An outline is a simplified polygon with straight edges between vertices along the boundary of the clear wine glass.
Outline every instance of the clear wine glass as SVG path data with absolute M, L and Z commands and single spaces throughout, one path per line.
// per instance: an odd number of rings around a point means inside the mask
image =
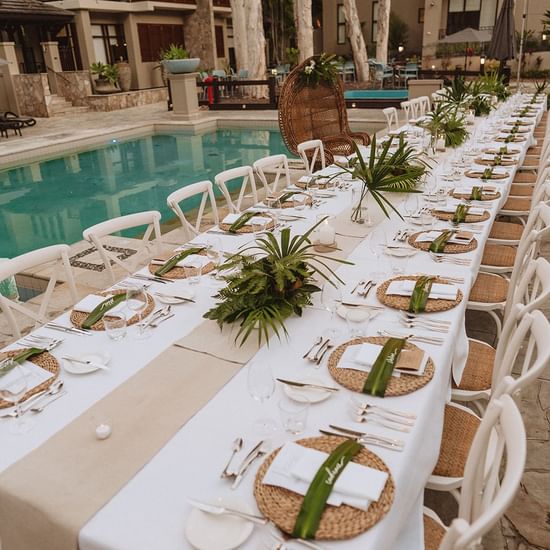
M 1 364 L 3 374 L 0 378 L 0 397 L 9 402 L 15 405 L 15 418 L 10 427 L 10 432 L 14 434 L 23 434 L 28 432 L 33 426 L 33 422 L 30 418 L 25 416 L 21 408 L 21 400 L 28 388 L 28 380 L 29 374 L 22 366 L 10 359 L 8 359 Z
M 250 363 L 248 367 L 247 378 L 247 389 L 252 398 L 262 404 L 266 401 L 271 398 L 275 390 L 275 382 L 271 366 L 267 361 L 258 360 Z M 255 420 L 254 425 L 255 430 L 262 436 L 274 435 L 272 434 L 277 431 L 277 425 L 272 418 L 261 417 Z
M 381 259 L 384 255 L 387 244 L 387 238 L 383 228 L 376 228 L 369 236 L 368 243 L 370 251 L 375 258 L 377 267 L 381 265 Z M 378 270 L 369 274 L 369 279 L 375 282 L 379 282 L 385 278 L 386 274 L 384 271 Z
M 338 320 L 336 312 L 342 301 L 342 289 L 339 283 L 332 284 L 327 282 L 326 281 L 322 287 L 321 296 L 321 306 L 330 314 L 330 327 L 324 332 L 324 336 L 333 340 L 340 338 L 342 334 L 341 330 L 337 326 Z
M 404 210 L 410 221 L 411 216 L 417 211 L 419 206 L 418 197 L 416 193 L 409 193 L 407 196 L 403 206 Z
M 222 240 L 215 237 L 210 240 L 206 248 L 206 253 L 208 258 L 214 265 L 214 275 L 218 274 L 217 273 L 217 269 L 221 263 L 223 258 L 223 247 Z
M 147 294 L 143 286 L 134 285 L 127 287 L 126 294 L 126 307 L 131 311 L 138 315 L 138 329 L 137 338 L 144 338 L 145 332 L 142 325 L 142 315 L 146 308 L 147 308 L 148 302 Z

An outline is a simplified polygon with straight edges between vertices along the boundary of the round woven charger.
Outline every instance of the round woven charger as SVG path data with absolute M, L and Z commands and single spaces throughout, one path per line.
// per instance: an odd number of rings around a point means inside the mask
M 500 180 L 509 177 L 509 174 L 492 174 L 490 178 L 484 178 L 482 172 L 467 170 L 464 174 L 466 177 L 483 179 Z
M 443 253 L 448 254 L 457 254 L 469 252 L 476 249 L 478 245 L 477 241 L 474 237 L 471 242 L 463 244 L 447 243 L 444 248 Z M 430 246 L 433 243 L 427 242 L 416 242 L 416 238 L 420 235 L 428 231 L 421 231 L 408 236 L 408 243 L 415 248 L 425 251 L 428 251 Z
M 491 217 L 488 211 L 484 211 L 484 215 L 467 214 L 465 218 L 465 223 L 472 223 L 481 222 L 485 221 Z M 449 221 L 454 217 L 454 213 L 438 211 L 437 208 L 431 212 L 433 216 L 440 220 Z
M 49 388 L 56 379 L 60 370 L 59 364 L 56 358 L 48 352 L 44 352 L 27 359 L 31 362 L 45 370 L 54 374 L 55 375 L 39 385 L 26 392 L 21 399 L 21 402 L 25 401 L 37 393 Z M 4 357 L 13 357 L 27 350 L 29 348 L 22 348 L 20 349 L 7 351 L 0 354 Z M 7 401 L 0 398 L 0 409 L 13 406 L 13 403 Z
M 178 267 L 176 266 L 162 276 L 162 277 L 170 279 L 182 279 L 186 278 L 185 269 L 182 267 Z M 215 264 L 212 262 L 208 262 L 202 269 L 202 274 L 206 274 L 210 272 L 215 268 Z M 155 271 L 161 267 L 160 265 L 151 263 L 148 267 L 151 274 L 155 275 Z M 206 251 L 202 251 L 197 255 L 205 256 L 207 255 Z
M 315 536 L 315 540 L 335 540 L 352 538 L 371 528 L 387 514 L 393 502 L 395 490 L 394 482 L 390 472 L 383 460 L 370 450 L 363 448 L 353 457 L 352 461 L 388 473 L 387 481 L 378 501 L 372 502 L 366 512 L 343 504 L 338 507 L 327 505 L 321 517 L 320 523 Z M 264 516 L 276 524 L 278 528 L 288 534 L 292 533 L 304 496 L 284 488 L 263 484 L 263 478 L 280 449 L 276 449 L 268 456 L 260 467 L 255 478 L 254 493 L 259 509 Z M 299 440 L 294 442 L 306 447 L 329 453 L 348 438 L 332 436 L 322 436 Z
M 483 152 L 489 154 L 500 154 L 500 151 L 497 149 L 491 148 L 487 148 L 489 149 L 484 149 Z M 521 151 L 518 149 L 510 149 L 507 154 L 520 154 Z
M 530 122 L 518 121 L 516 122 L 506 122 L 505 125 L 511 127 L 512 127 L 517 124 L 519 126 L 530 126 L 531 124 Z
M 275 226 L 275 222 L 272 216 L 268 214 L 262 213 L 258 213 L 257 216 L 262 217 L 269 218 L 270 221 L 263 227 L 263 230 L 268 229 L 273 229 Z M 235 232 L 239 234 L 243 234 L 252 233 L 253 229 L 251 225 L 245 225 Z M 219 228 L 223 231 L 228 231 L 232 224 L 220 223 Z
M 526 137 L 522 136 L 517 136 L 513 138 L 512 138 L 511 142 L 513 143 L 517 143 L 526 141 Z M 500 142 L 506 142 L 507 138 L 508 139 L 510 138 L 501 137 L 499 137 L 495 139 L 495 141 Z
M 70 320 L 74 326 L 81 328 L 83 323 L 89 314 L 79 311 L 71 310 Z M 147 306 L 141 315 L 142 319 L 148 316 L 154 309 L 154 300 L 152 296 L 147 293 L 147 298 L 148 302 Z M 102 319 L 92 325 L 91 329 L 100 331 L 105 330 L 103 321 Z M 124 294 L 126 290 L 116 290 L 112 291 L 98 293 L 98 295 L 105 296 L 109 294 L 115 295 L 118 294 Z M 140 318 L 137 314 L 131 317 L 126 321 L 129 326 L 139 322 Z M 105 317 L 109 317 L 109 315 L 105 315 Z
M 303 189 L 313 188 L 320 189 L 326 189 L 330 186 L 335 184 L 335 179 L 334 179 L 329 182 L 329 181 L 322 182 L 316 181 L 312 183 L 297 182 L 295 185 L 300 188 Z
M 499 166 L 495 164 L 493 160 L 487 160 L 480 158 L 476 158 L 475 163 L 480 165 L 495 166 Z M 511 166 L 517 164 L 517 160 L 501 160 L 500 165 L 503 166 Z
M 483 201 L 488 201 L 495 200 L 501 197 L 501 193 L 498 191 L 496 191 L 495 194 L 488 195 L 482 192 L 481 199 L 477 199 Z M 453 190 L 451 194 L 453 198 L 470 200 L 471 194 L 467 193 L 457 193 Z
M 376 292 L 378 300 L 385 305 L 399 310 L 408 311 L 410 300 L 410 296 L 386 295 L 386 291 L 391 283 L 396 280 L 409 280 L 416 281 L 421 275 L 406 275 L 393 278 L 379 285 Z M 457 298 L 453 300 L 434 299 L 428 298 L 424 312 L 437 312 L 450 310 L 457 306 L 463 299 L 463 293 L 459 288 Z M 444 277 L 436 277 L 434 283 L 447 283 Z
M 347 347 L 354 345 L 365 343 L 384 345 L 389 338 L 385 337 L 363 337 L 354 339 L 339 346 L 330 354 L 328 361 L 328 370 L 332 377 L 341 385 L 352 391 L 361 392 L 368 377 L 368 373 L 357 370 L 338 368 L 338 364 Z M 385 397 L 398 396 L 411 393 L 426 385 L 432 379 L 434 372 L 434 364 L 431 358 L 429 358 L 423 375 L 419 376 L 400 373 L 399 377 L 391 377 L 386 388 Z M 407 341 L 403 349 L 410 350 L 419 349 L 413 344 Z
M 305 193 L 301 193 L 308 196 L 304 202 L 296 202 L 292 200 L 286 201 L 281 204 L 281 208 L 285 209 L 288 208 L 294 208 L 294 207 L 303 205 L 305 206 L 309 206 L 311 205 L 313 201 L 311 196 Z

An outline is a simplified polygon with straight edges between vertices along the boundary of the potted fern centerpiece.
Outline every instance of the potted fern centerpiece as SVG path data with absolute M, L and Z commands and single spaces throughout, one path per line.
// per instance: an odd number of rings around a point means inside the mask
M 257 330 L 258 346 L 264 341 L 269 342 L 270 332 L 275 333 L 279 339 L 286 333 L 285 320 L 293 315 L 301 316 L 303 308 L 312 304 L 311 295 L 320 291 L 314 278 L 315 275 L 333 284 L 332 277 L 342 282 L 326 263 L 325 259 L 347 264 L 351 262 L 321 255 L 313 252 L 313 245 L 309 238 L 311 234 L 324 219 L 302 235 L 291 236 L 289 228 L 282 229 L 279 240 L 270 233 L 231 257 L 219 269 L 235 272 L 223 276 L 228 285 L 221 289 L 215 297 L 220 301 L 203 316 L 216 321 L 221 328 L 226 324 L 239 323 L 240 327 L 234 341 L 241 346 Z
M 399 138 L 397 150 L 390 152 L 394 137 L 385 141 L 378 152 L 377 145 L 375 134 L 371 140 L 369 159 L 364 159 L 358 146 L 354 143 L 356 156 L 349 163 L 349 167 L 339 165 L 344 172 L 335 175 L 334 177 L 347 173 L 351 174 L 353 179 L 358 179 L 363 183 L 357 200 L 352 206 L 351 221 L 360 224 L 365 223 L 365 202 L 370 194 L 388 218 L 389 216 L 388 206 L 402 217 L 384 193 L 401 193 L 420 192 L 416 187 L 427 168 L 427 164 L 416 150 L 406 144 L 402 135 Z
M 439 103 L 438 102 L 430 112 L 425 115 L 425 119 L 417 124 L 419 126 L 427 130 L 431 135 L 431 145 L 435 152 L 438 139 L 444 139 L 444 147 L 457 147 L 463 144 L 468 135 L 464 116 L 460 114 L 458 109 L 452 105 Z

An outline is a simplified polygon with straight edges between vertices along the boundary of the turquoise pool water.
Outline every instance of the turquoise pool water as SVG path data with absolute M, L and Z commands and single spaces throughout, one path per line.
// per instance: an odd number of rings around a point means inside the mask
M 408 90 L 406 89 L 386 90 L 382 89 L 380 90 L 349 90 L 344 93 L 345 99 L 351 100 L 370 99 L 383 99 L 408 100 Z
M 188 184 L 205 179 L 214 180 L 214 176 L 222 170 L 252 163 L 263 156 L 287 152 L 278 131 L 250 129 L 226 129 L 200 135 L 182 133 L 150 136 L 118 143 L 114 141 L 103 147 L 68 156 L 25 165 L 5 171 L 0 171 L 0 257 L 11 257 L 44 246 L 60 243 L 72 243 L 82 240 L 82 230 L 103 220 L 140 211 L 155 209 L 161 212 L 163 222 L 175 217 L 166 204 L 166 197 L 173 191 Z M 186 210 L 198 206 L 198 200 L 191 199 L 183 205 Z

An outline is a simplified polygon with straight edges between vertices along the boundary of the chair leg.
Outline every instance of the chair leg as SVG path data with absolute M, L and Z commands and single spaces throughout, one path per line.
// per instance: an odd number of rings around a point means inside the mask
M 496 326 L 497 336 L 497 342 L 500 337 L 502 329 L 502 321 L 499 315 L 494 311 L 490 311 L 488 312 L 491 317 L 492 317 L 494 321 Z
M 450 493 L 455 499 L 458 505 L 459 503 L 460 505 L 460 491 L 457 489 L 451 489 L 453 490 L 449 491 Z

